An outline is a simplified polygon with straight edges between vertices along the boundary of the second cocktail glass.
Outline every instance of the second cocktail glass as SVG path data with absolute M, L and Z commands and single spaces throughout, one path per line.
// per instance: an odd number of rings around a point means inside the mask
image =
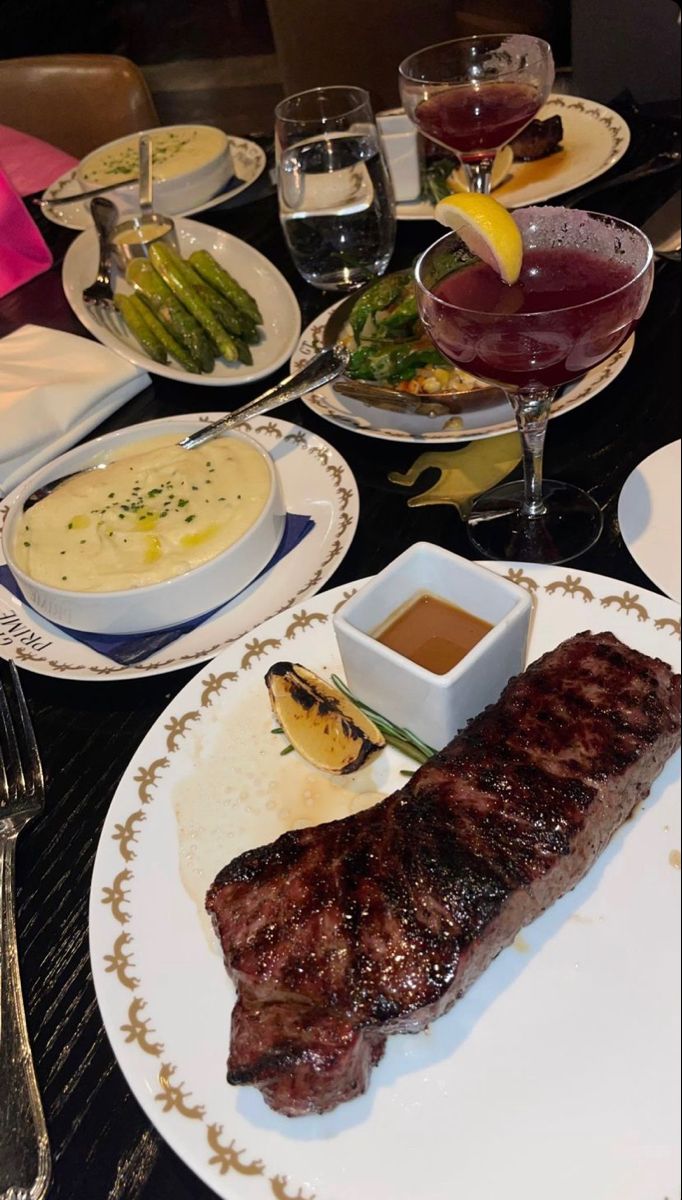
M 602 529 L 602 513 L 594 498 L 575 486 L 542 479 L 542 461 L 545 433 L 553 399 L 560 387 L 577 379 L 615 352 L 633 330 L 648 303 L 653 279 L 653 250 L 646 236 L 635 227 L 609 216 L 550 206 L 518 210 L 514 215 L 523 239 L 523 264 L 519 280 L 509 287 L 493 269 L 472 255 L 455 233 L 448 234 L 425 251 L 416 265 L 417 298 L 422 319 L 438 349 L 461 369 L 506 388 L 523 442 L 524 483 L 506 483 L 484 494 L 473 504 L 468 519 L 468 533 L 475 547 L 485 556 L 500 559 L 554 563 L 568 561 L 594 544 Z
M 488 194 L 493 162 L 497 151 L 515 137 L 535 116 L 550 94 L 554 78 L 554 64 L 550 46 L 543 40 L 523 34 L 501 34 L 458 39 L 427 47 L 405 58 L 399 69 L 401 98 L 406 112 L 423 134 L 459 157 L 465 169 L 470 191 Z

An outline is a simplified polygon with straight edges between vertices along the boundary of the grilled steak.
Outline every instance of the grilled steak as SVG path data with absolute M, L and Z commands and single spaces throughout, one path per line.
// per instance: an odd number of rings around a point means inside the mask
M 530 122 L 510 144 L 516 161 L 531 161 L 546 157 L 559 149 L 563 138 L 563 130 L 562 119 L 558 114 L 545 119 L 536 119 Z
M 615 831 L 644 796 L 679 741 L 679 681 L 667 665 L 628 648 L 611 635 L 583 633 L 565 642 L 509 683 L 499 701 L 474 719 L 449 745 L 418 770 L 406 786 L 371 809 L 345 819 L 283 835 L 272 844 L 240 855 L 219 873 L 206 898 L 239 997 L 233 1013 L 228 1081 L 258 1087 L 271 1107 L 289 1116 L 324 1112 L 364 1091 L 389 1033 L 419 1030 L 450 1008 L 517 932 L 581 879 Z

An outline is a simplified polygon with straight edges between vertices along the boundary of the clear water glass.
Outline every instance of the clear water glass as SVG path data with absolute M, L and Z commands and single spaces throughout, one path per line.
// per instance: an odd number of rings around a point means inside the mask
M 314 89 L 286 98 L 275 109 L 275 136 L 280 220 L 293 261 L 304 280 L 323 290 L 350 292 L 385 272 L 394 248 L 396 224 L 394 198 L 389 174 L 382 152 L 368 93 L 359 87 L 336 86 Z

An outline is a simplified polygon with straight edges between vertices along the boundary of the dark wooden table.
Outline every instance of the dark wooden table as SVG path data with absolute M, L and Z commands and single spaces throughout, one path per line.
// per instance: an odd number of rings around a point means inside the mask
M 109 1047 L 95 1000 L 88 953 L 88 892 L 99 832 L 118 780 L 144 735 L 193 670 L 131 681 L 80 683 L 22 673 L 48 781 L 46 816 L 21 835 L 18 856 L 18 929 L 28 1021 L 48 1123 L 54 1162 L 53 1200 L 205 1200 L 212 1194 L 180 1161 L 150 1125 L 130 1093 Z M 601 572 L 640 587 L 651 587 L 622 544 L 616 514 L 618 493 L 630 471 L 650 453 L 680 436 L 679 267 L 669 264 L 658 269 L 652 300 L 640 326 L 632 359 L 619 377 L 600 396 L 549 425 L 546 455 L 547 474 L 587 487 L 604 507 L 605 529 L 597 546 L 570 567 Z M 376 572 L 417 539 L 427 539 L 467 556 L 471 551 L 455 510 L 448 506 L 407 509 L 408 492 L 388 483 L 389 470 L 408 468 L 419 452 L 416 447 L 364 438 L 326 423 L 297 402 L 277 414 L 324 435 L 346 457 L 356 475 L 361 495 L 361 523 L 349 553 L 330 582 L 331 586 Z M 294 285 L 305 324 L 331 300 L 301 282 L 292 267 L 279 228 L 274 197 L 268 196 L 232 211 L 208 211 L 204 220 L 248 241 L 267 255 Z M 72 236 L 43 220 L 42 226 L 57 256 L 53 269 L 0 302 L 0 336 L 29 321 L 83 334 L 62 296 L 59 262 Z M 158 378 L 95 433 L 166 415 L 204 409 L 209 398 L 204 388 Z M 595 196 L 594 207 L 640 223 L 680 185 L 674 172 Z M 615 174 L 678 141 L 680 127 L 674 118 L 650 119 L 633 111 L 625 100 L 621 106 L 633 129 L 632 146 Z M 431 223 L 400 223 L 394 265 L 406 265 L 435 235 Z M 233 408 L 258 393 L 258 385 L 222 391 L 218 403 Z

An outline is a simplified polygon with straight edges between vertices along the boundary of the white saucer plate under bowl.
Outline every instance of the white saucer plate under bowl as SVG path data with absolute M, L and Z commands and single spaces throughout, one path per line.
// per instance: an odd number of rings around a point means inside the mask
M 235 598 L 202 623 L 136 664 L 124 667 L 41 616 L 0 582 L 0 658 L 14 660 L 20 667 L 42 675 L 93 682 L 146 677 L 197 665 L 210 659 L 255 626 L 292 604 L 297 605 L 323 587 L 342 561 L 353 539 L 359 518 L 359 496 L 354 476 L 342 456 L 324 439 L 294 424 L 265 415 L 238 425 L 269 452 L 278 471 L 287 511 L 311 517 L 316 524 L 303 541 Z M 149 423 L 149 437 L 172 428 L 173 421 L 197 420 L 197 427 L 226 415 L 221 412 L 204 412 Z M 0 505 L 0 529 L 5 519 L 12 493 Z M 89 442 L 96 454 L 97 441 Z M 5 562 L 0 550 L 0 567 Z
M 259 145 L 247 139 L 230 136 L 230 150 L 234 172 L 234 179 L 230 186 L 199 206 L 176 215 L 186 217 L 201 213 L 228 203 L 256 181 L 265 169 L 267 159 L 264 151 Z M 45 216 L 54 223 L 75 230 L 85 230 L 91 228 L 93 224 L 88 201 L 61 203 L 70 195 L 76 195 L 84 190 L 82 183 L 78 178 L 78 168 L 73 168 L 58 178 L 43 194 L 43 199 L 51 201 L 41 208 Z M 122 219 L 130 212 L 130 204 L 116 190 L 105 194 L 118 206 Z

